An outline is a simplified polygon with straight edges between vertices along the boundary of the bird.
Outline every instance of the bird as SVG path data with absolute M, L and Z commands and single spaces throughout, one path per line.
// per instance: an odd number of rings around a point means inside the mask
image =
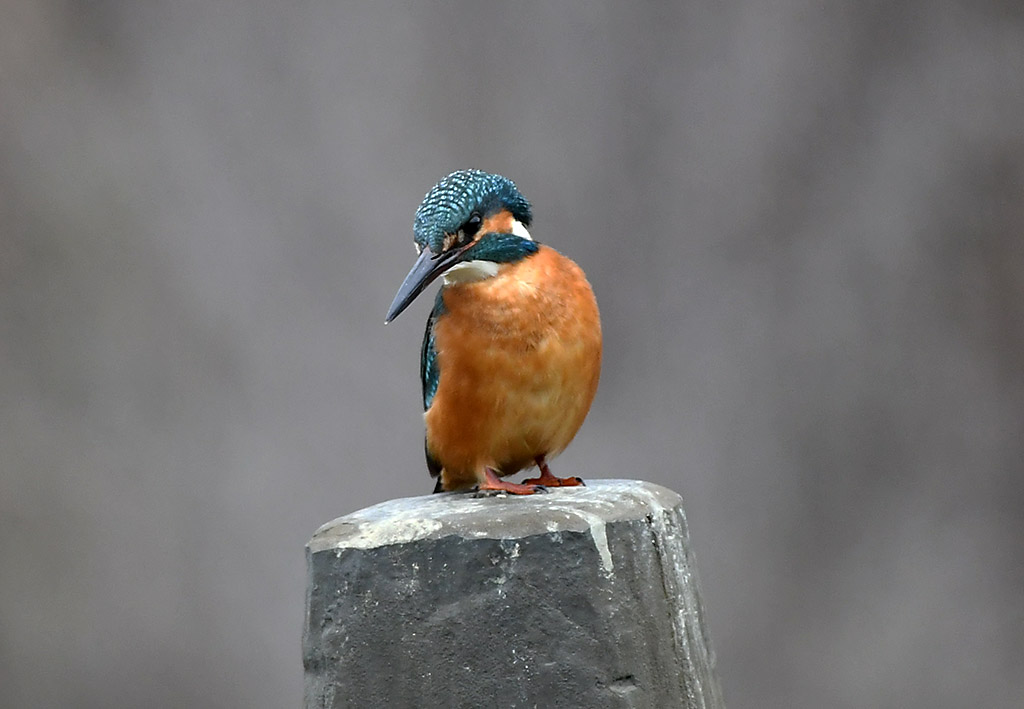
M 598 386 L 602 355 L 601 321 L 595 295 L 582 269 L 574 261 L 531 237 L 532 208 L 511 179 L 479 170 L 459 170 L 444 177 L 427 193 L 415 214 L 413 232 L 418 258 L 400 286 L 384 320 L 389 324 L 438 277 L 443 281 L 426 324 L 420 355 L 427 469 L 437 480 L 434 492 L 478 491 L 483 494 L 529 495 L 553 488 L 583 485 L 580 477 L 555 478 L 547 462 L 568 447 L 587 416 Z M 540 475 L 517 484 L 502 479 L 537 465 Z

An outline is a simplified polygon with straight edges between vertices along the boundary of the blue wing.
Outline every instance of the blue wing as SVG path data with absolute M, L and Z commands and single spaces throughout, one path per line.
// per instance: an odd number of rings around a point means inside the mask
M 429 409 L 437 390 L 440 376 L 440 370 L 437 358 L 434 329 L 437 319 L 444 314 L 445 310 L 442 295 L 439 289 L 434 307 L 428 319 L 421 349 L 420 368 L 424 410 Z
M 420 369 L 424 410 L 429 409 L 437 390 L 440 376 L 440 372 L 435 341 L 434 328 L 437 320 L 445 311 L 440 289 L 436 298 L 434 307 L 428 319 L 421 348 Z M 442 466 L 432 455 L 429 448 L 429 442 L 425 439 L 424 443 L 425 455 L 428 470 L 433 477 L 439 477 Z M 441 492 L 441 482 L 440 477 L 434 492 Z

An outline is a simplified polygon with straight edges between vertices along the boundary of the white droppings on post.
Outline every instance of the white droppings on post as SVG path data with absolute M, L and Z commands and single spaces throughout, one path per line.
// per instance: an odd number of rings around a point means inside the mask
M 521 538 L 535 534 L 556 534 L 588 531 L 593 539 L 604 574 L 610 574 L 615 570 L 605 526 L 624 519 L 636 519 L 637 514 L 652 514 L 655 521 L 674 504 L 675 494 L 656 485 L 639 492 L 634 483 L 618 480 L 595 480 L 590 487 L 556 488 L 545 495 L 480 498 L 454 493 L 391 500 L 342 517 L 322 526 L 308 545 L 312 553 L 322 550 L 365 549 L 456 535 L 467 539 L 500 538 L 510 535 Z
M 590 532 L 597 550 L 600 556 L 602 568 L 606 576 L 611 576 L 614 571 L 614 566 L 607 539 L 606 523 L 595 515 L 583 515 L 590 523 Z
M 407 543 L 418 539 L 425 538 L 442 528 L 442 523 L 438 520 L 418 518 L 399 518 L 382 521 L 359 523 L 356 529 L 336 548 L 339 555 L 345 548 L 368 549 L 384 546 Z

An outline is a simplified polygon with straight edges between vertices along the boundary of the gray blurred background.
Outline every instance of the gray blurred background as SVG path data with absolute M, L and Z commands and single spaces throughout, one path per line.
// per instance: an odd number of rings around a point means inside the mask
M 511 176 L 535 206 L 535 236 L 574 257 L 589 274 L 602 308 L 607 355 L 600 392 L 581 434 L 553 469 L 564 475 L 643 478 L 669 486 L 685 496 L 726 697 L 731 707 L 1019 707 L 1024 699 L 1024 8 L 1019 2 L 659 2 L 504 3 L 184 2 L 6 0 L 0 16 L 0 702 L 5 707 L 287 707 L 300 705 L 305 542 L 321 522 L 385 499 L 426 493 L 417 357 L 429 296 L 385 329 L 383 314 L 414 257 L 410 224 L 421 195 L 451 169 L 477 167 Z

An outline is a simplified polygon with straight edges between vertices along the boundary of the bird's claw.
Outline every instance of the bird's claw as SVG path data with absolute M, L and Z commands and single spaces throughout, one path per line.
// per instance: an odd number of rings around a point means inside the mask
M 501 488 L 487 487 L 477 487 L 471 495 L 475 498 L 502 497 L 510 494 L 517 495 L 546 494 L 550 491 L 546 486 L 537 484 L 526 484 L 504 483 Z
M 540 487 L 563 487 L 586 486 L 583 480 L 578 477 L 559 478 L 552 476 L 542 476 L 537 478 L 532 478 L 524 480 L 522 484 L 527 485 L 536 485 Z

